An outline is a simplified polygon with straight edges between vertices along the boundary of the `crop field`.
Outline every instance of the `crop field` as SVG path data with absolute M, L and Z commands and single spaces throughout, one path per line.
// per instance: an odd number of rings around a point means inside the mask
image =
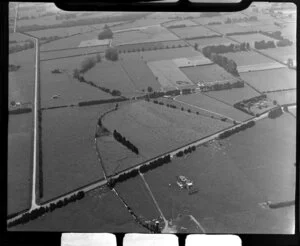
M 143 58 L 143 60 L 148 61 L 146 62 L 165 60 L 169 60 L 177 58 L 186 57 L 198 56 L 202 54 L 196 51 L 191 47 L 183 47 L 181 48 L 164 49 L 158 50 L 154 50 L 141 52 L 140 54 Z M 127 55 L 131 56 L 131 54 L 126 54 L 128 53 L 124 54 L 121 54 L 123 55 L 121 56 L 126 58 Z M 136 54 L 133 55 L 136 56 Z
M 7 173 L 7 180 L 8 184 L 7 189 L 7 214 L 11 214 L 30 208 L 31 195 L 32 167 L 32 132 L 33 116 L 31 112 L 27 114 L 15 115 L 10 115 L 8 120 L 8 132 Z
M 143 156 L 139 155 L 137 155 L 117 141 L 111 135 L 109 136 L 102 136 L 97 139 L 97 144 L 106 173 L 108 176 L 112 175 L 117 172 L 118 172 L 142 162 L 146 160 Z
M 20 33 L 16 33 L 18 32 L 14 33 L 10 33 L 9 36 L 9 41 L 15 41 L 19 43 L 20 42 L 22 42 L 29 39 L 30 38 Z
M 96 88 L 81 82 L 73 78 L 72 74 L 72 70 L 64 70 L 64 72 L 60 74 L 56 74 L 51 72 L 53 70 L 58 68 L 63 69 L 65 68 L 57 65 L 56 61 L 48 61 L 46 62 L 42 62 L 40 66 L 40 70 L 43 75 L 41 78 L 41 103 L 42 107 L 57 106 L 76 104 L 81 101 L 108 99 L 114 98 L 111 95 Z M 59 98 L 54 99 L 51 97 L 58 94 Z
M 241 26 L 237 24 L 224 24 L 220 25 L 214 25 L 210 26 L 210 28 L 218 33 L 226 34 L 236 32 L 244 32 L 255 31 L 256 29 L 256 27 L 248 26 Z
M 135 60 L 133 60 L 135 59 L 129 60 L 123 61 L 121 63 L 123 68 L 126 72 L 130 79 L 133 83 L 136 89 L 140 91 L 144 90 L 146 91 L 149 86 L 155 91 L 159 91 L 161 87 L 160 83 L 157 81 L 153 73 L 146 63 L 140 59 Z
M 139 232 L 144 233 L 150 232 L 137 224 L 119 199 L 112 191 L 101 191 L 99 188 L 85 195 L 85 198 L 74 203 L 72 203 L 65 207 L 63 207 L 27 223 L 23 225 L 19 225 L 10 229 L 17 231 L 64 231 L 81 232 L 86 231 L 99 233 L 100 232 Z
M 117 45 L 126 44 L 137 43 L 150 42 L 154 42 L 170 40 L 178 40 L 178 37 L 163 27 L 159 26 L 152 26 L 154 27 L 149 27 L 144 29 L 138 30 L 128 31 L 124 32 L 114 33 L 112 44 L 116 46 Z
M 176 20 L 164 23 L 165 24 L 162 24 L 164 27 L 169 28 L 171 27 L 172 29 L 172 26 L 185 25 L 186 27 L 191 26 L 199 25 L 197 24 L 191 20 L 185 19 L 187 20 Z
M 217 100 L 210 97 L 202 93 L 198 93 L 196 94 L 186 95 L 182 95 L 176 98 L 179 102 L 182 102 L 190 105 L 195 107 L 196 108 L 200 108 L 214 112 L 231 118 L 235 120 L 242 121 L 249 119 L 251 116 L 244 113 L 239 110 L 235 109 L 235 108 Z
M 287 63 L 287 62 L 290 57 L 293 61 L 295 65 L 296 63 L 296 44 L 291 45 L 293 46 L 280 47 L 269 49 L 262 50 L 263 53 L 273 58 L 282 62 Z
M 243 79 L 254 87 L 261 92 L 267 91 L 271 91 L 283 89 L 287 89 L 296 88 L 296 72 L 297 71 L 286 68 L 281 68 L 277 69 L 271 69 L 262 71 L 258 71 L 242 73 L 240 75 L 242 79 Z
M 237 68 L 240 73 L 244 72 L 260 70 L 263 70 L 286 67 L 284 65 L 277 62 L 267 57 L 256 52 L 250 51 L 244 52 L 246 51 L 241 51 L 243 52 L 237 52 L 227 53 L 223 56 L 225 56 L 235 61 L 238 67 Z
M 40 57 L 41 61 L 49 60 L 54 59 L 62 59 L 62 58 L 75 56 L 78 59 L 80 59 L 79 56 L 86 57 L 86 53 L 87 54 L 95 53 L 94 56 L 97 53 L 104 53 L 105 51 L 108 47 L 107 45 L 100 45 L 102 46 L 97 46 L 78 48 L 66 49 L 62 50 L 52 51 L 42 52 L 40 53 Z
M 232 105 L 236 103 L 245 99 L 249 99 L 256 96 L 259 96 L 259 93 L 258 93 L 253 89 L 246 84 L 245 83 L 243 88 L 233 88 L 229 90 L 215 91 L 206 92 L 205 94 L 217 99 L 218 100 L 223 101 L 227 103 Z
M 257 122 L 255 126 L 232 136 L 229 140 L 214 141 L 198 148 L 196 152 L 183 158 L 175 158 L 170 165 L 164 165 L 145 174 L 146 179 L 165 216 L 173 219 L 179 214 L 192 214 L 201 224 L 208 233 L 292 233 L 290 225 L 294 223 L 294 207 L 269 210 L 263 208 L 258 204 L 269 200 L 274 202 L 291 200 L 295 200 L 295 182 L 296 178 L 294 165 L 296 150 L 296 123 L 289 115 L 285 114 L 275 120 L 267 119 Z M 183 175 L 192 180 L 199 192 L 189 196 L 186 190 L 180 190 L 176 184 L 176 175 Z M 285 167 L 281 166 L 285 162 Z
M 82 41 L 94 39 L 97 39 L 98 34 L 102 31 L 100 30 L 95 30 L 97 31 L 86 32 L 81 34 L 68 37 L 44 44 L 41 47 L 41 51 L 55 50 L 58 49 L 65 49 L 78 47 Z
M 208 29 L 203 26 L 189 26 L 191 27 L 177 28 L 171 30 L 180 37 L 184 39 L 192 38 L 197 37 L 202 37 L 214 35 L 218 34 Z
M 215 64 L 210 64 L 212 65 L 207 65 L 192 67 L 187 67 L 181 68 L 181 71 L 186 74 L 189 79 L 196 84 L 199 82 L 206 84 L 208 84 L 220 81 L 234 81 L 236 80 L 231 74 L 227 73 L 224 69 L 219 66 Z
M 277 104 L 286 104 L 295 103 L 295 105 L 297 101 L 296 98 L 297 91 L 295 90 L 290 90 L 288 91 L 282 91 L 267 93 L 267 95 L 271 100 L 275 100 L 279 103 Z
M 90 183 L 94 181 L 102 179 L 103 175 L 101 167 L 98 161 L 94 143 L 95 132 L 98 119 L 102 113 L 103 113 L 114 106 L 106 104 L 105 105 L 84 107 L 68 108 L 49 110 L 44 110 L 42 116 L 42 135 L 43 157 L 44 195 L 43 200 L 46 201 L 52 198 L 63 194 Z
M 257 41 L 261 41 L 263 40 L 267 42 L 270 41 L 274 41 L 275 45 L 277 40 L 270 37 L 264 35 L 260 33 L 256 33 L 254 34 L 238 35 L 234 35 L 230 37 L 238 42 L 248 42 L 252 48 L 253 46 L 254 48 L 254 43 Z
M 86 32 L 92 31 L 94 29 L 90 26 L 73 26 L 75 27 L 61 28 L 55 28 L 47 29 L 46 33 L 45 30 L 31 31 L 27 33 L 38 38 L 54 36 L 65 37 L 80 34 Z M 43 47 L 42 45 L 41 48 Z
M 232 43 L 235 44 L 236 42 L 223 37 L 214 37 L 212 38 L 204 38 L 188 40 L 187 42 L 193 46 L 194 46 L 196 42 L 198 45 L 198 49 L 202 49 L 204 47 L 211 45 L 228 45 Z
M 161 216 L 160 215 L 148 191 L 145 186 L 144 182 L 140 176 L 138 176 L 116 185 L 115 189 L 117 190 L 119 194 L 128 204 L 136 214 L 147 220 L 157 219 Z
M 127 96 L 136 95 L 142 92 L 138 91 L 133 82 L 130 78 L 120 62 L 110 62 L 102 62 L 95 65 L 91 70 L 87 71 L 84 77 L 88 81 L 92 81 L 96 84 L 113 90 L 117 90 L 121 91 L 122 95 Z
M 111 113 L 106 116 L 103 121 L 103 125 L 111 131 L 115 129 L 124 136 L 138 148 L 141 155 L 148 159 L 179 147 L 183 145 L 201 138 L 227 127 L 230 126 L 228 123 L 211 119 L 197 115 L 165 107 L 148 102 L 141 101 L 129 105 Z
M 192 86 L 193 84 L 191 80 L 184 74 L 172 60 L 161 60 L 163 61 L 158 61 L 148 62 L 148 66 L 152 71 L 154 75 L 158 78 L 158 81 L 164 89 L 177 89 L 181 87 Z
M 213 62 L 209 59 L 205 57 L 205 56 L 201 54 L 200 56 L 200 54 L 197 56 L 181 58 L 177 58 L 172 60 L 176 65 L 178 68 L 187 67 L 203 65 L 212 64 Z
M 25 103 L 26 102 L 33 102 L 34 78 L 34 73 L 35 49 L 29 49 L 20 52 L 14 53 L 9 55 L 9 64 L 19 65 L 21 66 L 18 70 L 13 72 L 9 72 L 8 78 L 9 82 L 8 87 L 9 92 L 8 96 L 9 100 L 13 100 Z
M 122 52 L 127 52 L 127 53 L 135 51 L 136 53 L 137 51 L 141 52 L 143 48 L 145 50 L 143 51 L 150 50 L 155 50 L 166 48 L 174 48 L 179 46 L 184 47 L 189 46 L 182 40 L 175 40 L 173 41 L 152 42 L 146 42 L 142 43 L 130 44 L 120 45 L 116 46 L 117 49 Z

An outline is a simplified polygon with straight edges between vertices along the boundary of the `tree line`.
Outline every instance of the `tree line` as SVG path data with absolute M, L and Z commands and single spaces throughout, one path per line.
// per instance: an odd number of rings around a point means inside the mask
M 139 151 L 137 147 L 135 146 L 129 141 L 118 132 L 115 129 L 113 132 L 113 136 L 115 139 L 115 140 L 119 142 L 125 146 L 133 152 L 138 155 L 139 153 Z
M 235 76 L 239 76 L 239 74 L 237 69 L 237 65 L 235 61 L 226 57 L 218 54 L 212 53 L 208 56 L 207 57 L 215 63 L 222 67 L 228 72 Z M 204 53 L 203 54 L 206 56 Z
M 145 173 L 158 167 L 171 162 L 171 158 L 170 155 L 165 155 L 167 156 L 162 157 L 142 166 L 138 169 L 133 169 L 129 171 L 125 172 L 121 174 L 115 178 L 110 178 L 107 183 L 108 187 L 111 189 L 118 183 L 123 182 L 129 179 L 130 178 L 136 177 L 139 173 L 139 171 L 140 169 L 140 172 Z
M 255 49 L 265 49 L 272 48 L 276 48 L 276 46 L 274 42 L 275 41 L 270 40 L 266 42 L 267 41 L 263 40 L 261 41 L 255 41 L 254 45 Z
M 230 45 L 222 45 L 224 44 L 216 45 L 210 45 L 203 48 L 202 49 L 202 53 L 206 56 L 210 56 L 212 53 L 221 54 L 232 52 L 246 51 L 250 50 L 250 45 L 248 42 L 244 42 L 239 44 L 235 44 L 231 43 Z
M 176 157 L 181 157 L 190 153 L 191 153 L 196 150 L 196 146 L 193 146 L 189 147 L 185 149 L 182 151 L 180 151 L 176 153 Z
M 230 18 L 228 17 L 225 21 L 224 23 L 227 24 L 235 23 L 244 22 L 258 21 L 258 20 L 257 16 L 249 16 L 251 17 L 246 17 L 234 18 Z
M 244 81 L 238 80 L 238 81 L 230 83 L 231 82 L 217 83 L 216 83 L 204 85 L 202 90 L 205 91 L 213 91 L 226 90 L 236 88 L 243 88 L 244 86 Z
M 117 46 L 118 52 L 118 53 L 122 53 L 139 52 L 149 51 L 153 50 L 166 49 L 175 48 L 188 47 L 188 45 L 186 44 L 180 44 L 180 42 L 177 46 L 176 44 L 170 45 L 164 45 L 160 46 L 156 45 L 156 46 L 143 47 L 139 48 L 140 47 L 134 48 L 123 49 L 121 44 L 118 48 Z
M 15 109 L 9 110 L 9 114 L 19 114 L 28 113 L 32 111 L 32 109 L 30 108 L 19 108 Z
M 52 212 L 56 209 L 59 208 L 63 207 L 72 202 L 83 199 L 85 195 L 83 191 L 79 191 L 71 196 L 63 199 L 61 199 L 54 203 L 55 202 L 50 203 L 50 205 L 48 206 L 43 207 L 43 206 L 33 210 L 24 214 L 19 218 L 9 223 L 8 222 L 8 227 L 16 226 L 16 225 L 20 224 L 24 224 L 41 216 L 47 213 Z
M 243 124 L 232 129 L 228 130 L 224 132 L 219 135 L 219 139 L 223 139 L 228 137 L 234 134 L 252 127 L 255 125 L 255 121 L 250 121 L 245 124 Z
M 235 32 L 227 33 L 226 36 L 241 35 L 254 34 L 259 32 L 257 31 L 243 31 L 239 32 Z
M 113 99 L 100 100 L 96 100 L 86 101 L 80 102 L 79 101 L 78 106 L 87 106 L 100 104 L 111 103 L 125 101 L 129 99 L 125 98 L 111 98 Z

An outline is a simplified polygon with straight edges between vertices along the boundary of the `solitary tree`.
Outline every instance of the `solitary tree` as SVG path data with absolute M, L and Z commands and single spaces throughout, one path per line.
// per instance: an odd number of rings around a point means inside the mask
M 147 90 L 149 93 L 153 92 L 153 91 L 152 87 L 148 86 Z
M 118 53 L 116 48 L 108 48 L 105 52 L 105 57 L 107 60 L 116 61 L 118 60 Z
M 194 45 L 194 49 L 197 50 L 198 50 L 198 43 L 195 43 Z

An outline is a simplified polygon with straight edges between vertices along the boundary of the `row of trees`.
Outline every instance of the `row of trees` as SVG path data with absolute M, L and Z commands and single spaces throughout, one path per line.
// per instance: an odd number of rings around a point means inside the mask
M 283 40 L 285 39 L 282 35 L 281 31 L 268 32 L 264 31 L 259 31 L 260 33 L 266 36 L 279 40 Z
M 255 41 L 254 45 L 255 49 L 265 49 L 272 48 L 276 48 L 276 46 L 274 42 L 275 41 L 270 40 L 266 42 L 267 41 L 263 40 L 261 41 Z
M 250 50 L 250 45 L 248 42 L 244 42 L 239 44 L 235 44 L 231 43 L 230 45 L 222 45 L 224 44 L 216 45 L 210 45 L 203 48 L 202 47 L 202 51 L 205 56 L 209 56 L 213 53 L 220 54 L 232 52 L 242 51 L 246 51 Z
M 180 151 L 176 153 L 176 157 L 181 157 L 190 153 L 191 153 L 196 150 L 196 146 L 191 146 L 193 147 L 189 147 L 185 149 L 182 151 Z
M 223 23 L 218 21 L 214 21 L 212 22 L 208 22 L 207 25 L 219 25 Z
M 244 22 L 258 21 L 258 20 L 257 16 L 249 16 L 251 17 L 246 17 L 234 18 L 230 18 L 228 17 L 225 21 L 224 23 L 227 24 L 235 23 Z
M 225 34 L 228 36 L 239 35 L 241 35 L 254 34 L 258 32 L 259 31 L 242 31 L 240 32 L 233 32 Z
M 271 110 L 268 115 L 269 118 L 273 119 L 278 117 L 282 115 L 283 113 L 282 108 L 280 106 L 276 107 L 277 108 Z
M 176 44 L 170 45 L 164 45 L 158 46 L 158 45 L 146 47 L 136 48 L 131 48 L 123 49 L 122 46 L 118 47 L 118 53 L 124 53 L 129 52 L 127 53 L 134 52 L 141 52 L 155 50 L 164 49 L 177 48 L 186 47 L 189 45 L 187 44 L 180 44 L 180 42 L 177 46 Z
M 187 26 L 184 24 L 180 24 L 176 25 L 171 25 L 166 28 L 172 29 L 179 28 L 183 28 Z
M 237 65 L 235 61 L 224 56 L 218 54 L 212 53 L 209 58 L 215 63 L 222 67 L 228 72 L 235 76 L 239 76 L 238 70 L 237 69 Z
M 85 195 L 83 191 L 80 191 L 73 195 L 57 201 L 56 203 L 53 202 L 48 206 L 43 207 L 43 206 L 26 213 L 22 215 L 19 219 L 13 220 L 12 222 L 8 223 L 8 227 L 11 227 L 20 224 L 24 224 L 41 216 L 49 212 L 51 212 L 58 208 L 59 208 L 63 207 L 72 202 L 74 202 L 83 198 L 84 198 L 84 194 Z
M 156 160 L 152 161 L 148 164 L 140 167 L 140 171 L 143 173 L 145 173 L 158 167 L 171 162 L 171 159 L 170 155 L 166 155 L 166 156 L 160 158 Z
M 77 14 L 75 13 L 61 13 L 55 16 L 56 21 L 57 20 L 66 20 L 73 19 L 77 17 Z
M 96 100 L 86 101 L 80 102 L 79 101 L 78 106 L 87 106 L 101 104 L 111 103 L 125 101 L 129 99 L 123 98 L 111 98 L 113 99 L 100 100 Z
M 129 141 L 118 132 L 115 130 L 114 129 L 113 136 L 115 139 L 116 140 L 125 146 L 133 152 L 138 155 L 139 153 L 139 151 L 137 147 L 135 146 Z
M 219 135 L 219 139 L 223 139 L 228 137 L 236 133 L 247 129 L 248 128 L 250 128 L 254 126 L 255 125 L 255 121 L 249 121 L 248 123 L 244 124 L 241 125 L 236 127 L 233 129 L 228 130 L 224 132 Z
M 30 108 L 16 108 L 18 109 L 9 110 L 9 114 L 22 114 L 31 112 L 33 110 Z
M 202 90 L 205 91 L 213 91 L 226 90 L 236 88 L 243 88 L 244 86 L 244 81 L 238 80 L 238 81 L 230 83 L 231 82 L 222 83 L 218 83 L 210 84 L 203 86 Z
M 187 40 L 201 39 L 212 38 L 218 37 L 222 37 L 222 35 L 220 34 L 214 34 L 212 35 L 200 36 L 190 37 L 184 38 Z
M 9 72 L 13 72 L 19 70 L 21 66 L 19 65 L 9 64 L 8 70 Z
M 10 46 L 9 49 L 9 54 L 19 52 L 24 50 L 33 48 L 34 46 L 34 42 L 31 40 L 27 40 L 21 45 L 17 44 L 19 45 Z

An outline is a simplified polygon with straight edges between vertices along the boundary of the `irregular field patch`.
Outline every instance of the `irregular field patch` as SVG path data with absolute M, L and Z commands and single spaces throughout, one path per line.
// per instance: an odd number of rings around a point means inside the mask
M 160 61 L 148 62 L 148 66 L 149 66 L 153 73 L 158 79 L 159 82 L 164 89 L 176 89 L 181 87 L 192 86 L 193 84 L 187 76 L 183 73 L 181 71 L 177 66 L 172 60 L 164 60 Z
M 211 30 L 206 28 L 203 26 L 189 26 L 191 27 L 178 28 L 172 29 L 172 33 L 173 32 L 179 36 L 181 38 L 186 39 L 196 37 L 202 37 L 214 35 L 217 35 L 217 33 L 212 31 Z
M 45 201 L 68 192 L 97 180 L 103 179 L 103 175 L 101 167 L 98 161 L 94 144 L 94 140 L 96 125 L 101 114 L 105 112 L 115 105 L 104 104 L 106 105 L 83 107 L 67 108 L 43 111 L 42 118 L 42 135 L 43 157 L 43 165 L 44 195 L 43 200 Z
M 82 83 L 77 80 L 73 78 L 73 71 L 76 67 L 76 63 L 80 63 L 81 58 L 77 61 L 73 58 L 70 64 L 66 64 L 70 59 L 65 59 L 62 61 L 57 62 L 56 60 L 52 61 L 47 61 L 41 62 L 40 66 L 40 70 L 42 75 L 40 80 L 41 82 L 41 103 L 42 107 L 57 106 L 76 104 L 81 101 L 98 100 L 102 100 L 114 98 L 111 95 L 100 90 L 85 83 Z M 63 72 L 59 74 L 52 73 L 51 71 L 58 68 L 63 70 Z M 58 98 L 53 99 L 53 95 L 58 95 Z
M 178 110 L 165 107 L 144 101 L 140 101 L 122 108 L 107 115 L 103 121 L 103 125 L 111 131 L 115 129 L 123 135 L 139 149 L 140 154 L 147 158 L 151 158 L 206 136 L 229 126 L 228 123 L 217 121 L 186 112 L 182 112 Z
M 243 79 L 254 87 L 261 92 L 277 90 L 284 89 L 296 88 L 296 72 L 297 71 L 286 68 L 281 68 L 277 69 L 272 69 L 260 71 L 248 72 L 244 73 L 240 73 L 241 78 Z
M 32 138 L 33 118 L 32 112 L 27 114 L 15 115 L 10 115 L 8 121 L 8 140 L 7 179 L 8 184 L 7 187 L 7 215 L 14 213 L 30 208 L 31 200 L 31 193 L 32 171 L 32 147 L 33 142 Z
M 112 44 L 114 45 L 127 44 L 134 43 L 151 42 L 155 42 L 169 40 L 178 40 L 178 37 L 173 34 L 166 29 L 160 26 L 151 26 L 153 27 L 148 27 L 144 29 L 130 31 L 114 33 Z
M 236 81 L 236 77 L 235 79 L 231 74 L 227 73 L 224 69 L 219 66 L 215 64 L 209 64 L 211 65 L 206 65 L 191 67 L 185 67 L 181 68 L 181 71 L 192 81 L 196 84 L 200 82 L 200 83 L 209 84 L 217 82 L 230 81 L 228 82 L 235 81 Z
M 280 104 L 288 104 L 295 103 L 297 102 L 296 97 L 297 91 L 295 90 L 290 90 L 288 91 L 282 91 L 267 93 L 267 95 L 270 99 L 275 100 Z
M 232 105 L 236 103 L 245 99 L 249 99 L 256 96 L 259 96 L 259 93 L 258 93 L 246 84 L 245 83 L 243 88 L 233 88 L 228 90 L 216 91 L 212 91 L 204 93 L 219 100 L 223 101 Z
M 193 105 L 197 107 L 203 108 L 225 116 L 227 116 L 239 121 L 243 121 L 250 118 L 251 116 L 244 113 L 228 105 L 209 97 L 202 93 L 198 93 L 196 94 L 186 95 L 182 95 L 176 98 L 179 101 Z

